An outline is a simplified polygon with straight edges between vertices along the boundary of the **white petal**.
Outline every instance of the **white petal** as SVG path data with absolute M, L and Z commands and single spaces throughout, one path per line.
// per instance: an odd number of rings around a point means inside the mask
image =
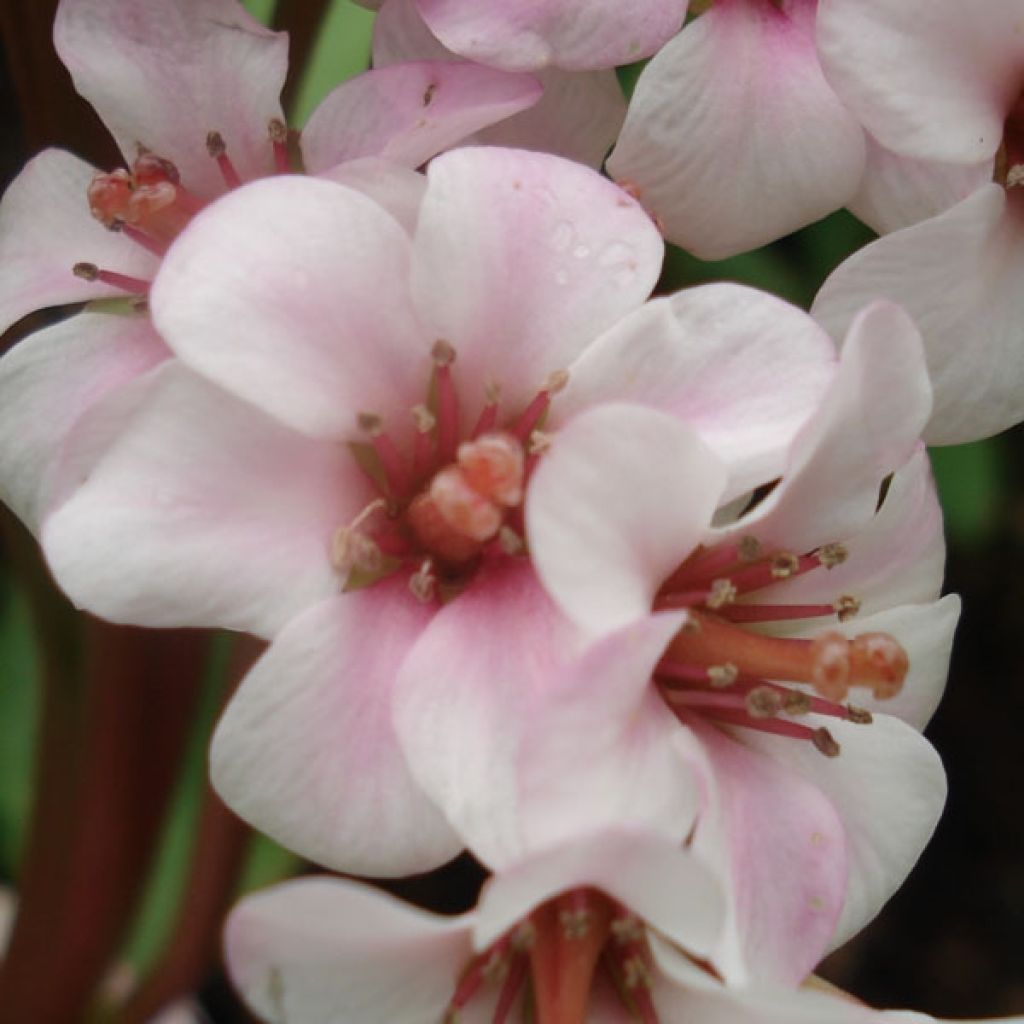
M 418 220 L 420 207 L 426 188 L 426 177 L 421 173 L 376 157 L 366 157 L 345 162 L 317 175 L 365 194 L 390 214 L 412 237 Z

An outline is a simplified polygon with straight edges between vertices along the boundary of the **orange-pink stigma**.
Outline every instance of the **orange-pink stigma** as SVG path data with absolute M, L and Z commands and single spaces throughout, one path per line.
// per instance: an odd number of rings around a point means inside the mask
M 551 374 L 525 409 L 516 417 L 501 416 L 499 388 L 488 383 L 482 409 L 471 429 L 464 429 L 462 408 L 454 374 L 455 350 L 441 339 L 432 348 L 433 375 L 428 394 L 433 400 L 410 410 L 414 427 L 410 444 L 400 445 L 377 414 L 361 413 L 357 423 L 367 440 L 356 456 L 378 494 L 354 521 L 338 527 L 332 545 L 332 563 L 347 576 L 348 585 L 363 585 L 393 571 L 408 571 L 411 591 L 422 600 L 443 599 L 458 590 L 483 563 L 520 555 L 524 552 L 522 505 L 527 482 L 534 462 L 529 453 L 553 397 L 568 381 L 564 370 Z
M 87 198 L 92 216 L 109 229 L 121 232 L 132 241 L 152 254 L 162 257 L 171 243 L 206 203 L 183 185 L 177 166 L 171 161 L 140 146 L 138 154 L 130 169 L 121 168 L 96 174 L 87 188 Z M 72 269 L 77 276 L 102 282 L 131 294 L 146 294 L 151 283 L 87 262 L 79 262 Z M 244 182 L 229 158 L 224 140 L 219 132 L 211 131 L 206 136 L 207 151 L 217 164 L 226 189 L 238 187 Z M 268 139 L 272 148 L 277 173 L 288 173 L 293 169 L 288 143 L 291 134 L 281 121 L 274 119 L 268 124 Z
M 600 979 L 614 991 L 629 1016 L 641 1024 L 659 1024 L 651 993 L 654 966 L 643 923 L 613 899 L 592 888 L 576 888 L 546 901 L 468 964 L 446 1009 L 445 1024 L 455 1024 L 474 1002 L 497 999 L 491 1024 L 530 1020 L 538 1024 L 585 1024 L 594 984 Z M 522 1012 L 514 1019 L 510 1015 L 518 1004 Z
M 812 743 L 824 756 L 839 755 L 840 746 L 825 726 L 805 724 L 808 715 L 839 719 L 858 724 L 871 724 L 871 713 L 844 702 L 851 687 L 868 687 L 876 699 L 893 698 L 901 689 L 909 668 L 908 654 L 897 640 L 887 633 L 871 632 L 849 637 L 835 629 L 824 629 L 811 638 L 771 635 L 756 631 L 757 624 L 803 621 L 832 616 L 844 622 L 859 611 L 859 602 L 852 595 L 838 595 L 832 602 L 809 604 L 761 603 L 758 593 L 779 583 L 815 571 L 826 571 L 845 561 L 849 554 L 841 544 L 828 544 L 803 555 L 785 551 L 763 552 L 756 539 L 746 538 L 738 544 L 724 545 L 692 555 L 664 582 L 656 598 L 655 609 L 686 608 L 688 617 L 655 669 L 654 678 L 670 708 L 684 721 L 695 715 L 714 722 L 766 732 Z

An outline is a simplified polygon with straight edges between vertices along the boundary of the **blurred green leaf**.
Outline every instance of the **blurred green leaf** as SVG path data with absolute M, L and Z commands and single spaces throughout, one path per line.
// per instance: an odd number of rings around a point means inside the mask
M 249 12 L 254 17 L 266 25 L 270 24 L 274 14 L 276 6 L 276 0 L 243 0 L 243 5 Z
M 289 112 L 289 123 L 301 129 L 319 102 L 338 84 L 368 69 L 370 58 L 374 13 L 357 5 L 351 0 L 333 0 L 320 27 L 315 45 L 301 78 L 293 110 Z
M 969 444 L 930 449 L 930 454 L 945 518 L 947 536 L 955 542 L 971 544 L 981 542 L 994 525 L 1003 496 L 1004 465 L 1001 439 L 997 437 Z

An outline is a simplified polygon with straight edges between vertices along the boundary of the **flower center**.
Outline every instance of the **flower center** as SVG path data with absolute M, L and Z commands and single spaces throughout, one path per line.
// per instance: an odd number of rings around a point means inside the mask
M 809 638 L 771 635 L 755 630 L 759 624 L 804 620 L 834 615 L 843 622 L 857 613 L 860 603 L 850 595 L 838 595 L 832 602 L 817 604 L 772 604 L 747 599 L 787 579 L 841 564 L 849 555 L 841 544 L 829 544 L 803 556 L 784 551 L 764 554 L 755 538 L 696 552 L 661 586 L 655 608 L 687 608 L 689 616 L 656 668 L 654 677 L 668 704 L 682 720 L 694 714 L 719 722 L 811 742 L 824 756 L 838 756 L 841 748 L 827 728 L 796 721 L 810 714 L 870 725 L 871 713 L 843 702 L 852 686 L 869 687 L 877 699 L 889 699 L 899 693 L 909 668 L 907 653 L 893 636 L 876 631 L 851 637 L 831 628 Z
M 657 1024 L 658 1019 L 650 993 L 653 965 L 643 923 L 618 903 L 593 888 L 574 889 L 542 904 L 520 923 L 468 964 L 447 1009 L 446 1024 L 456 1024 L 462 1011 L 476 1000 L 498 993 L 491 1024 L 505 1024 L 527 986 L 532 992 L 531 1006 L 536 1024 L 585 1024 L 591 991 L 598 977 L 609 984 L 632 1019 L 648 1024 Z
M 173 162 L 141 146 L 130 170 L 122 168 L 96 174 L 86 190 L 91 214 L 108 229 L 121 232 L 149 252 L 161 257 L 167 248 L 205 203 L 182 184 L 178 169 Z M 87 280 L 99 281 L 133 294 L 146 295 L 151 283 L 85 262 L 78 262 L 73 269 L 74 274 Z M 207 151 L 217 164 L 227 191 L 244 183 L 228 155 L 225 143 L 219 132 L 211 131 L 206 136 Z M 288 128 L 275 118 L 268 124 L 268 135 L 278 173 L 287 173 L 293 170 Z
M 471 430 L 463 432 L 459 397 L 452 370 L 456 353 L 446 341 L 437 341 L 432 351 L 434 367 L 427 403 L 410 409 L 414 430 L 411 444 L 402 449 L 375 413 L 360 414 L 359 423 L 369 443 L 352 446 L 354 455 L 378 493 L 355 520 L 338 528 L 333 539 L 331 557 L 336 569 L 347 574 L 347 587 L 363 586 L 397 570 L 410 570 L 409 588 L 422 600 L 445 599 L 460 591 L 484 561 L 522 555 L 525 549 L 522 506 L 525 489 L 545 437 L 538 430 L 553 397 L 569 379 L 563 370 L 550 375 L 536 396 L 518 416 L 501 417 L 499 387 L 488 385 L 483 408 Z

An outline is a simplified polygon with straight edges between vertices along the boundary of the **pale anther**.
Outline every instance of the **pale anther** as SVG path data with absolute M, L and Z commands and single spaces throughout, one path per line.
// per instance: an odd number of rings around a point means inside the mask
M 357 414 L 357 423 L 360 430 L 368 434 L 372 437 L 378 436 L 382 433 L 383 425 L 381 417 L 375 414 L 366 412 Z
M 872 724 L 873 720 L 872 713 L 866 709 L 853 705 L 847 705 L 846 709 L 847 713 L 847 717 L 850 722 L 857 724 Z
M 811 737 L 813 745 L 819 752 L 828 757 L 835 757 L 839 756 L 841 749 L 838 743 L 827 729 L 823 728 L 816 729 Z
M 539 455 L 545 452 L 550 446 L 552 442 L 552 435 L 539 430 L 534 430 L 530 435 L 528 446 L 528 451 L 530 455 Z
M 628 945 L 641 940 L 644 935 L 643 926 L 638 918 L 630 914 L 619 917 L 612 921 L 610 928 L 615 941 L 622 945 Z
M 830 543 L 821 547 L 817 553 L 819 561 L 827 568 L 830 569 L 842 564 L 848 559 L 848 551 L 845 546 L 839 543 Z
M 758 539 L 752 536 L 744 536 L 739 543 L 739 557 L 742 562 L 752 562 L 758 560 L 761 556 L 761 544 Z
M 436 425 L 436 417 L 425 405 L 419 404 L 410 409 L 416 431 L 423 434 L 429 433 Z
M 747 694 L 745 702 L 748 714 L 755 719 L 773 718 L 783 708 L 783 699 L 780 693 L 769 687 L 757 687 Z
M 417 571 L 409 578 L 409 588 L 415 597 L 423 603 L 428 603 L 435 594 L 437 581 L 433 571 L 433 562 L 428 558 L 421 565 Z
M 650 988 L 652 984 L 652 979 L 650 970 L 640 955 L 629 957 L 623 964 L 623 981 L 626 989 L 634 989 L 640 987 Z
M 1024 165 L 1016 164 L 1009 168 L 1006 174 L 1005 184 L 1007 188 L 1019 187 L 1024 184 Z
M 569 374 L 567 370 L 563 369 L 559 369 L 549 374 L 544 383 L 541 390 L 545 392 L 550 396 L 558 393 L 566 387 L 569 381 Z
M 706 670 L 709 682 L 715 688 L 725 688 L 730 686 L 735 683 L 739 675 L 739 671 L 737 666 L 730 662 L 717 665 L 709 665 Z
M 503 980 L 507 975 L 509 966 L 507 958 L 501 950 L 495 950 L 490 956 L 481 969 L 481 973 L 484 979 L 490 982 L 498 982 Z
M 207 133 L 206 142 L 206 147 L 209 155 L 214 158 L 224 155 L 226 151 L 226 144 L 222 135 L 216 131 L 211 131 Z
M 451 344 L 443 339 L 438 339 L 431 348 L 431 356 L 435 364 L 440 367 L 450 366 L 455 361 L 456 355 L 455 350 Z
M 707 608 L 718 609 L 734 602 L 738 596 L 738 592 L 734 584 L 729 579 L 717 579 L 712 581 L 709 594 L 705 601 Z
M 525 544 L 522 538 L 509 526 L 503 524 L 498 533 L 498 540 L 502 551 L 507 555 L 512 556 L 520 554 L 525 550 Z
M 489 405 L 496 405 L 500 401 L 501 395 L 501 387 L 500 383 L 492 379 L 486 379 L 484 387 L 486 400 Z
M 511 948 L 516 952 L 525 952 L 532 948 L 535 943 L 536 935 L 536 930 L 534 925 L 529 921 L 525 921 L 518 926 L 511 935 L 510 942 Z
M 856 598 L 850 595 L 842 595 L 833 604 L 834 609 L 840 621 L 844 622 L 855 616 L 859 613 L 861 606 L 861 602 Z
M 592 916 L 589 910 L 582 908 L 561 910 L 558 916 L 564 937 L 569 940 L 578 940 L 586 937 L 592 922 Z
M 773 557 L 771 564 L 771 575 L 777 579 L 784 579 L 793 575 L 799 568 L 799 560 L 797 556 L 789 552 L 783 552 Z
M 79 262 L 74 265 L 73 272 L 75 276 L 91 282 L 97 280 L 99 275 L 99 269 L 95 264 L 86 262 Z
M 268 134 L 271 141 L 284 143 L 287 139 L 287 126 L 279 118 L 273 118 L 268 123 Z
M 785 695 L 783 710 L 787 713 L 793 715 L 803 715 L 809 713 L 811 709 L 811 701 L 809 696 L 805 692 L 794 690 Z

